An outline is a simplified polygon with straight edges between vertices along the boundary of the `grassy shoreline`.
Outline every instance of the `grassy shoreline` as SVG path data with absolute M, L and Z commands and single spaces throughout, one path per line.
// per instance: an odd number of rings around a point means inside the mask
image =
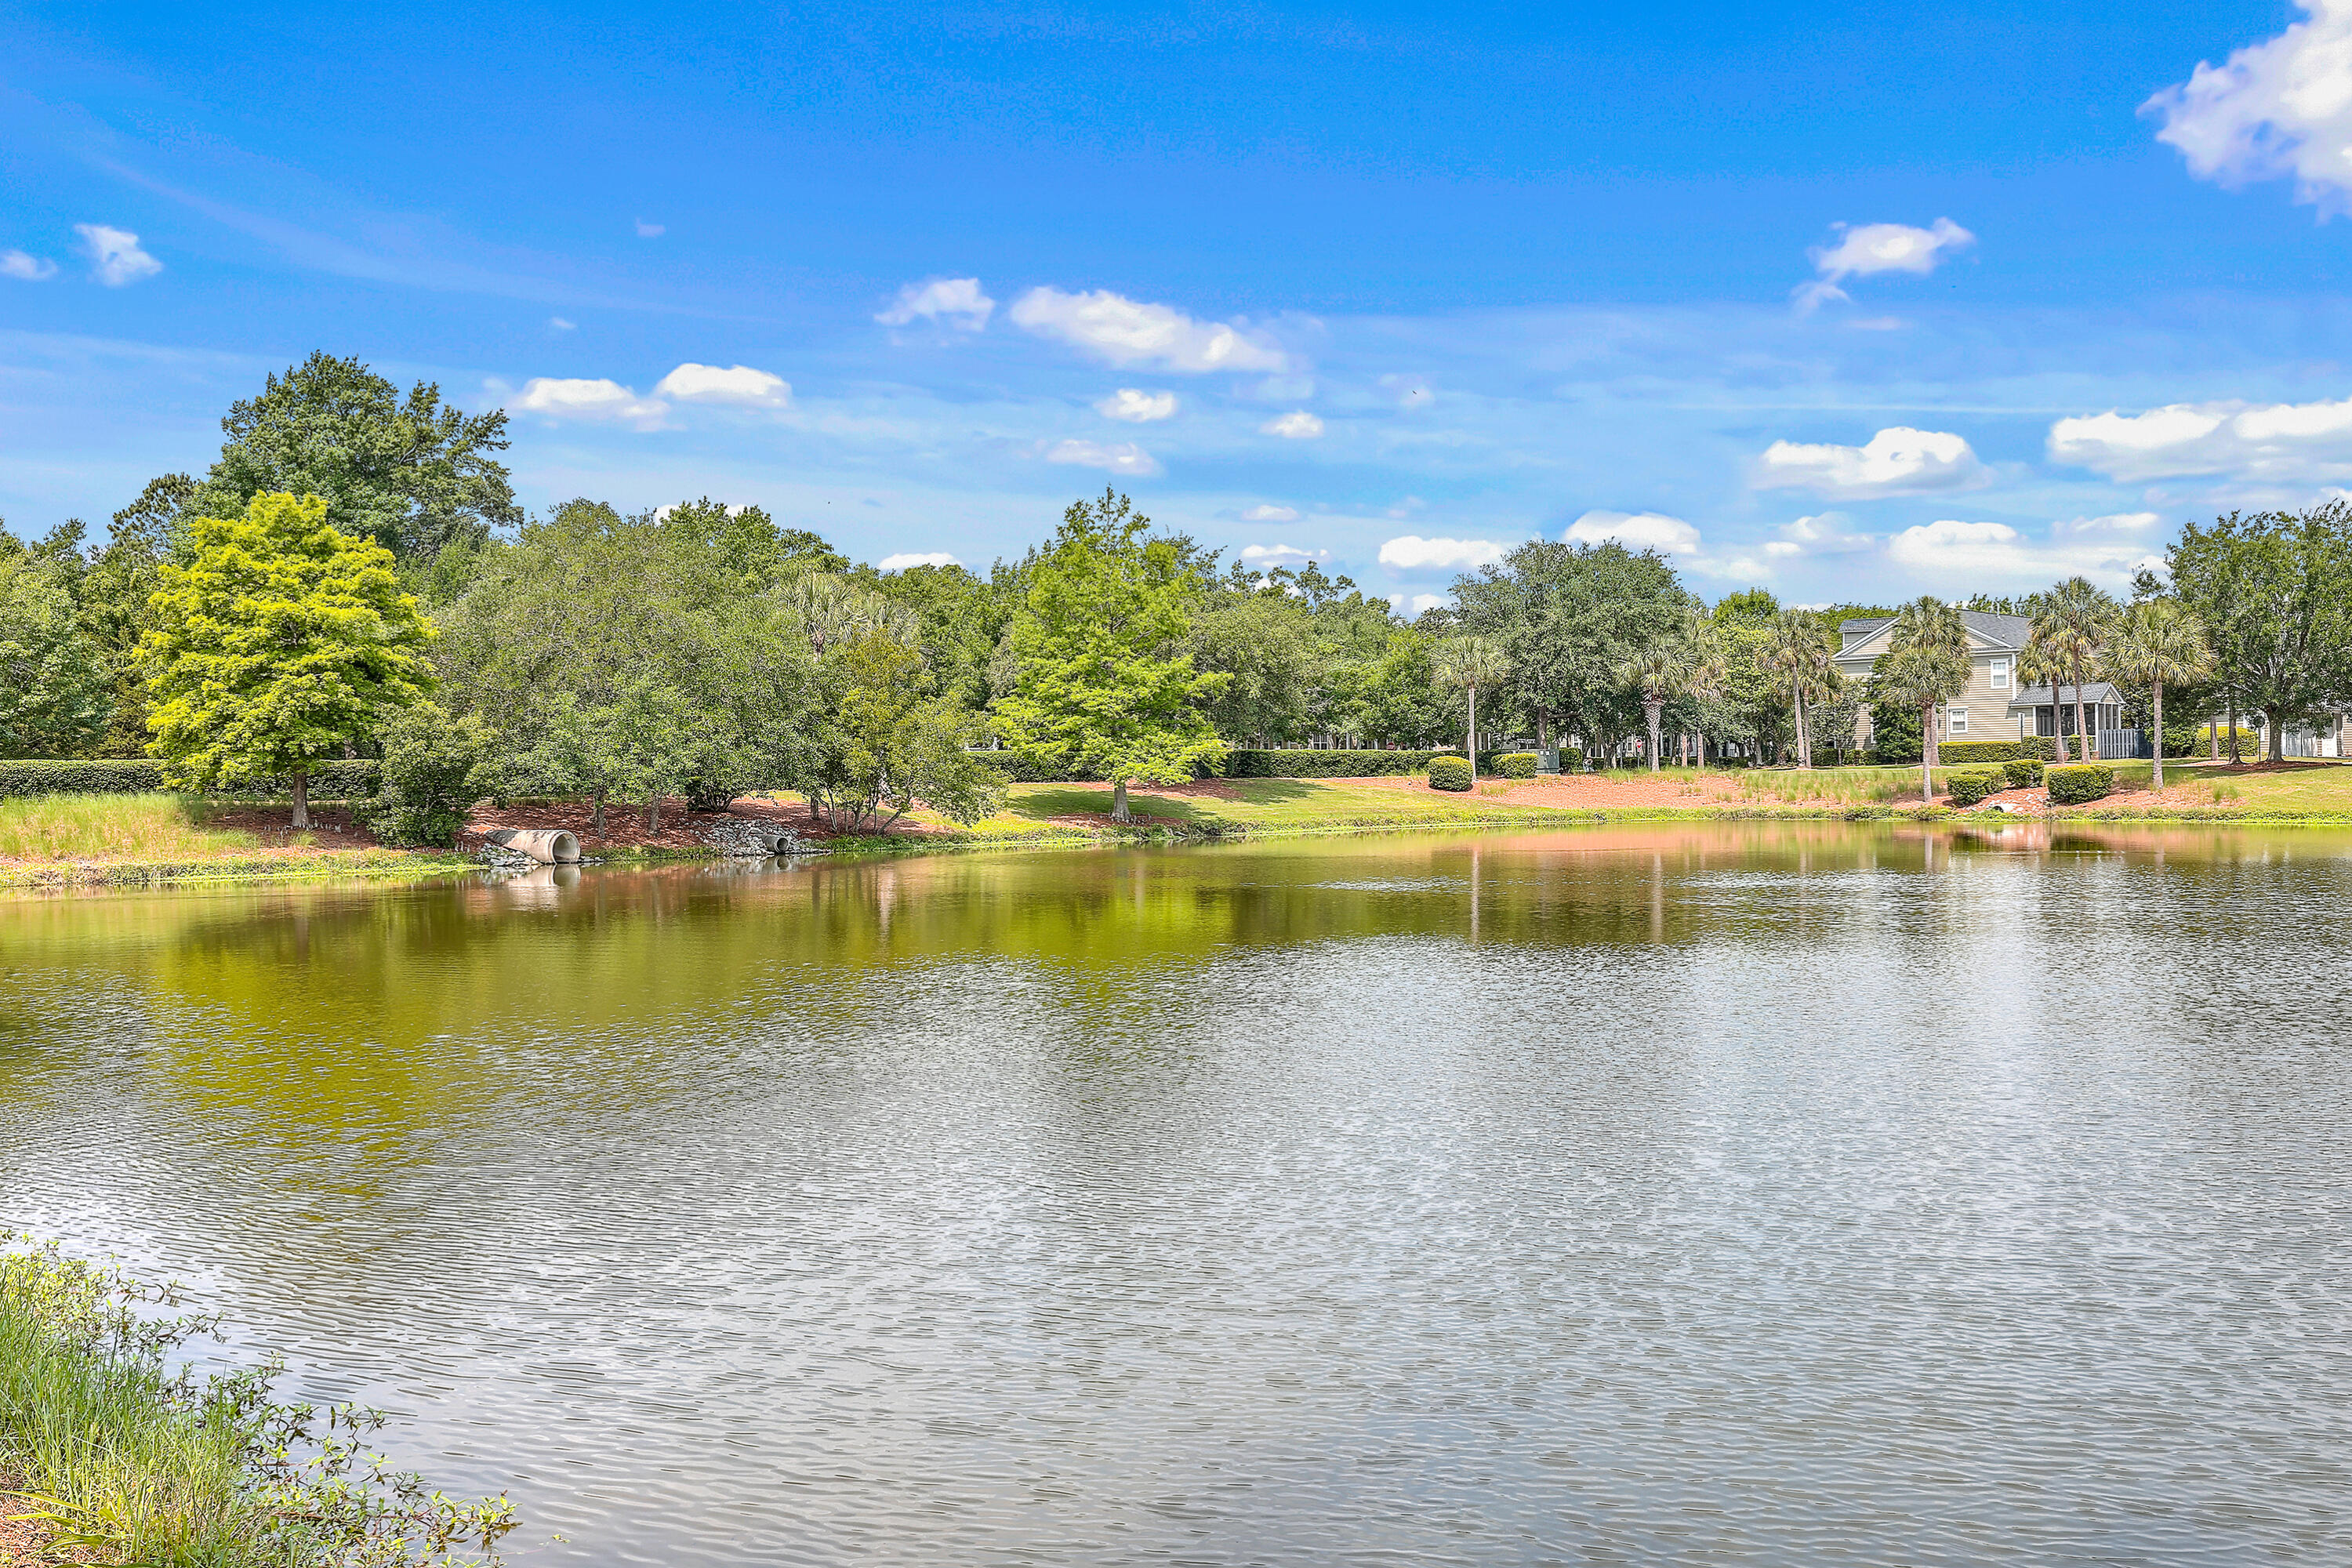
M 386 1471 L 357 1441 L 384 1423 L 377 1412 L 278 1404 L 268 1394 L 273 1366 L 199 1379 L 170 1365 L 174 1352 L 218 1328 L 211 1319 L 177 1313 L 175 1294 L 17 1236 L 0 1237 L 0 1475 L 16 1491 L 4 1500 L 15 1536 L 3 1561 L 206 1564 L 215 1568 L 302 1568 L 362 1561 L 381 1568 L 496 1568 L 498 1541 L 516 1526 L 504 1498 L 458 1502 L 427 1491 L 419 1478 Z
M 1622 797 L 1536 804 L 1512 800 L 1515 784 L 1486 780 L 1473 795 L 1397 787 L 1395 781 L 1234 779 L 1184 792 L 1134 793 L 1135 821 L 1111 823 L 1108 785 L 1017 784 L 999 816 L 967 826 L 920 815 L 897 833 L 837 837 L 826 848 L 845 858 L 894 857 L 974 849 L 1066 848 L 1116 845 L 1192 844 L 1400 832 L 1525 832 L 1626 823 L 1691 821 L 2035 822 L 2279 827 L 2352 826 L 2352 766 L 2280 773 L 2208 775 L 2194 784 L 2211 796 L 2151 805 L 2147 797 L 2006 815 L 1901 798 L 1916 788 L 1916 773 L 1887 770 L 1720 775 L 1673 773 Z M 220 827 L 161 796 L 122 796 L 0 803 L 0 896 L 161 886 L 422 880 L 474 874 L 480 863 L 461 853 L 323 842 L 259 843 L 252 831 Z M 713 858 L 718 851 L 677 845 L 614 846 L 598 855 L 604 865 L 648 865 Z M 2124 763 L 2125 784 L 2147 769 Z M 1638 775 L 1615 782 L 1632 791 Z

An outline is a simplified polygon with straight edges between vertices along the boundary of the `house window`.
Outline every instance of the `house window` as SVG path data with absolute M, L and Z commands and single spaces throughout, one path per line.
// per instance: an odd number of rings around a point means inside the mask
M 1968 725 L 1968 711 L 1965 707 L 1954 706 L 1948 709 L 1947 718 L 1947 733 L 1954 735 L 1966 734 Z
M 1990 689 L 1997 691 L 2009 689 L 2011 668 L 2007 658 L 1995 658 L 1990 665 Z

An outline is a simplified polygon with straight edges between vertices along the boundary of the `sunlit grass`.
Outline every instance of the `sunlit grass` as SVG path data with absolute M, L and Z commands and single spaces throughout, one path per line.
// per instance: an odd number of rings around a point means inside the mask
M 200 809 L 184 797 L 163 794 L 134 795 L 60 795 L 0 799 L 0 858 L 38 861 L 96 859 L 194 859 L 254 849 L 258 840 L 251 832 L 203 825 Z

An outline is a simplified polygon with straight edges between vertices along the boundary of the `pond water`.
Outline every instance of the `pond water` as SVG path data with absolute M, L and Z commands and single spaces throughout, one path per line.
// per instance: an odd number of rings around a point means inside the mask
M 510 1489 L 527 1517 L 517 1559 L 545 1563 L 2343 1563 L 2352 1551 L 2352 837 L 2316 832 L 1948 836 L 1920 828 L 1710 823 L 1479 838 L 1421 837 L 576 875 L 506 884 L 62 897 L 0 903 L 0 1220 L 179 1278 L 240 1328 L 236 1353 L 285 1352 L 297 1391 L 393 1409 L 393 1453 L 452 1489 Z

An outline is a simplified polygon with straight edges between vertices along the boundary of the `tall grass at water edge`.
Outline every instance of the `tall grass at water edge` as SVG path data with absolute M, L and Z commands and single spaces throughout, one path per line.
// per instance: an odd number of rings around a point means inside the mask
M 26 1495 L 0 1498 L 9 1516 L 31 1521 L 76 1561 L 176 1568 L 404 1568 L 498 1563 L 497 1542 L 515 1526 L 505 1499 L 453 1502 L 362 1451 L 355 1438 L 383 1424 L 381 1415 L 342 1405 L 326 1411 L 270 1402 L 268 1369 L 197 1380 L 168 1366 L 173 1352 L 215 1324 L 176 1313 L 173 1295 L 21 1238 L 3 1238 L 10 1248 L 0 1256 L 0 1468 Z
M 63 795 L 0 798 L 0 858 L 36 861 L 120 858 L 150 860 L 191 859 L 256 847 L 258 841 L 254 833 L 206 825 L 206 808 L 194 798 L 161 793 L 131 795 Z

